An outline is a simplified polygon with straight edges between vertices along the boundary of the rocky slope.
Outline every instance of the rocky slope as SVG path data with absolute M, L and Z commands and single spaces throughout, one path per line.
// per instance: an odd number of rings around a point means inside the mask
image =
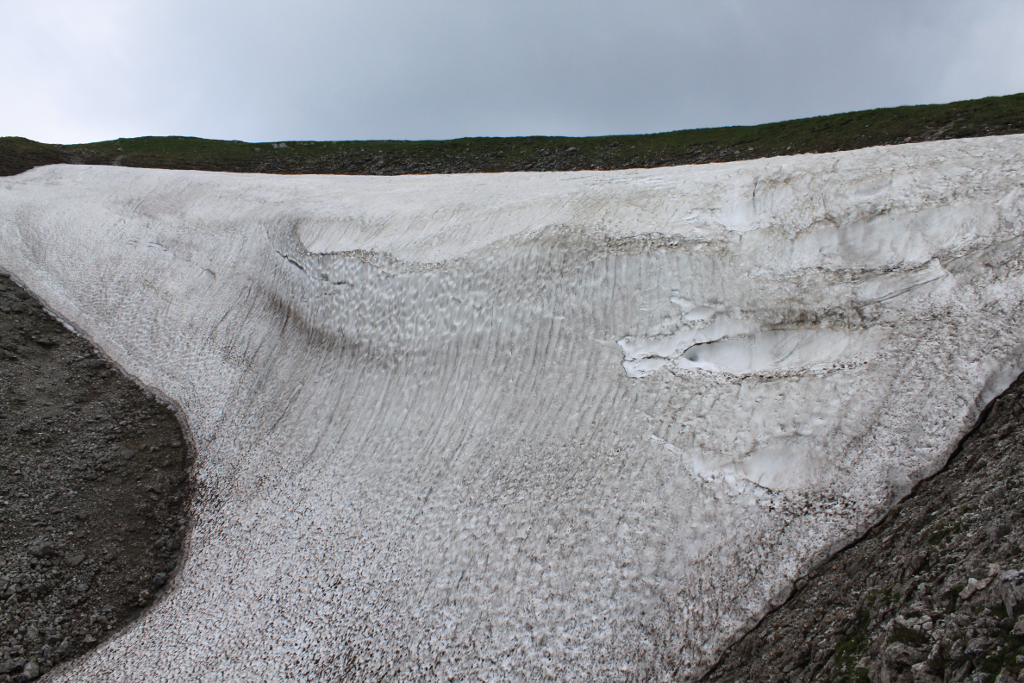
M 733 646 L 705 679 L 706 683 L 848 681 L 938 683 L 1024 680 L 1024 445 L 1024 377 L 995 400 L 943 472 L 922 483 L 864 538 L 840 553 L 802 580 L 789 600 Z
M 176 570 L 186 526 L 188 452 L 180 427 L 171 411 L 111 366 L 89 344 L 49 316 L 31 296 L 5 276 L 0 276 L 0 682 L 31 679 L 93 648 L 127 624 L 160 595 Z

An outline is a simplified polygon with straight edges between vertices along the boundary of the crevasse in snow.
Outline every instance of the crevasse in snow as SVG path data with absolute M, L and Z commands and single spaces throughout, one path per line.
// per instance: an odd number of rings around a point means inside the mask
M 0 265 L 130 372 L 177 403 L 194 437 L 199 491 L 186 562 L 167 597 L 125 632 L 52 678 L 56 680 L 377 680 L 655 680 L 699 675 L 733 635 L 764 613 L 803 571 L 863 530 L 916 481 L 939 468 L 984 404 L 1020 371 L 1023 339 L 1024 136 L 1007 136 L 705 166 L 609 172 L 399 177 L 285 177 L 80 166 L 45 167 L 0 181 Z

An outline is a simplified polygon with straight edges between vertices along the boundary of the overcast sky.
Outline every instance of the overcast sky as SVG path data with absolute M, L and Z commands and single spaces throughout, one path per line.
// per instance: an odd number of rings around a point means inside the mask
M 949 101 L 1024 91 L 1024 0 L 585 0 L 237 0 L 0 0 L 0 134 L 64 143 L 149 135 L 185 135 L 254 141 L 305 139 L 437 139 L 478 136 L 625 134 L 764 122 L 877 107 Z

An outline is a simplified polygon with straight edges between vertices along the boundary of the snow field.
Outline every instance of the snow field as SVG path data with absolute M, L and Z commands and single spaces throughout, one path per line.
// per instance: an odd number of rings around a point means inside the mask
M 1022 234 L 1024 136 L 1005 136 L 703 166 L 608 172 L 398 177 L 257 176 L 104 167 L 50 166 L 0 181 L 0 265 L 140 380 L 177 402 L 194 438 L 199 491 L 187 560 L 168 597 L 122 635 L 53 677 L 55 681 L 296 680 L 657 680 L 697 676 L 738 631 L 755 620 L 809 567 L 868 526 L 916 481 L 939 468 L 984 405 L 1020 372 L 1024 337 Z

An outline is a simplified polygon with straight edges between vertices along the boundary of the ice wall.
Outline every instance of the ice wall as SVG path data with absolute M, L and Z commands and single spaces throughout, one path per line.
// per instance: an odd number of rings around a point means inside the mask
M 916 481 L 938 469 L 985 403 L 1020 370 L 1023 343 L 1024 136 L 1007 136 L 692 167 L 606 172 L 399 177 L 284 177 L 59 165 L 0 180 L 0 268 L 14 275 L 130 372 L 179 403 L 195 438 L 199 495 L 187 561 L 167 598 L 127 631 L 53 678 L 58 681 L 305 680 L 684 680 L 700 673 L 734 634 L 757 618 L 813 563 L 860 532 Z

